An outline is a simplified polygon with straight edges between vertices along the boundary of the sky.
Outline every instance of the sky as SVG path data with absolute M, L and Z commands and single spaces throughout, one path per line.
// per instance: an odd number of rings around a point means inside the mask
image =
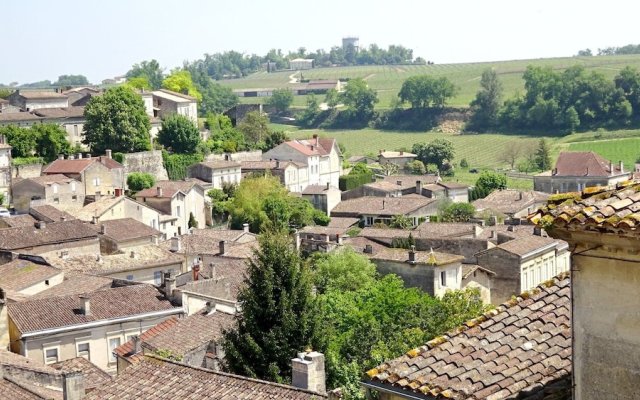
M 452 0 L 446 1 L 410 0 L 246 0 L 242 1 L 196 0 L 23 0 L 3 2 L 0 8 L 3 36 L 0 42 L 0 83 L 26 83 L 47 79 L 54 81 L 62 74 L 83 74 L 93 83 L 126 73 L 134 63 L 155 58 L 168 71 L 188 60 L 200 59 L 204 54 L 232 50 L 263 55 L 271 48 L 281 49 L 285 52 L 302 47 L 312 50 L 340 45 L 343 36 L 359 36 L 361 47 L 374 43 L 386 48 L 389 44 L 399 44 L 414 50 L 414 57 L 420 56 L 437 64 L 573 56 L 580 50 L 640 43 L 637 19 L 640 14 L 640 2 L 625 0 Z

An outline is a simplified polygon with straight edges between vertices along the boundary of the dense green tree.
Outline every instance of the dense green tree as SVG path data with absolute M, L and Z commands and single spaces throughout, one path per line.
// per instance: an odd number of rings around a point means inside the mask
M 76 86 L 89 85 L 88 79 L 83 75 L 60 75 L 57 81 L 52 84 L 55 86 Z
M 494 69 L 487 69 L 482 74 L 480 84 L 481 88 L 477 93 L 475 98 L 471 103 L 472 116 L 468 124 L 469 129 L 482 131 L 496 127 L 498 120 L 498 115 L 502 100 L 503 87 Z
M 127 85 L 133 89 L 140 90 L 149 90 L 151 89 L 151 85 L 147 77 L 145 76 L 136 76 L 138 77 L 134 77 L 127 79 L 126 84 Z
M 360 78 L 350 79 L 344 90 L 339 96 L 341 101 L 346 107 L 351 119 L 362 122 L 370 121 L 374 115 L 374 107 L 378 100 L 376 92 L 367 85 L 366 81 Z
M 189 213 L 188 227 L 189 229 L 194 228 L 198 229 L 198 222 L 192 212 Z
M 274 107 L 278 113 L 283 113 L 287 111 L 293 102 L 294 98 L 293 93 L 290 89 L 286 88 L 281 88 L 273 90 L 272 96 L 268 99 L 267 104 Z
M 265 138 L 265 142 L 262 148 L 265 152 L 289 140 L 288 135 L 283 131 L 270 131 Z
M 185 70 L 175 70 L 162 81 L 162 87 L 169 90 L 180 93 L 186 94 L 197 99 L 199 103 L 202 99 L 202 94 L 198 90 L 192 79 L 190 72 Z
M 321 113 L 321 111 L 318 100 L 314 93 L 310 93 L 307 97 L 306 101 L 307 105 L 303 112 L 299 114 L 297 119 L 302 126 L 308 127 L 312 127 L 316 125 L 316 120 Z
M 146 78 L 146 80 L 149 84 L 151 89 L 155 90 L 162 87 L 163 75 L 163 70 L 155 59 L 148 61 L 143 61 L 138 64 L 134 64 L 130 70 L 126 73 L 127 80 L 138 77 Z
M 242 122 L 238 124 L 237 129 L 243 134 L 245 141 L 250 148 L 254 149 L 258 149 L 263 147 L 267 136 L 270 134 L 269 121 L 268 117 L 264 114 L 262 114 L 258 111 L 254 111 L 246 114 L 245 118 Z
M 640 116 L 640 72 L 635 68 L 627 66 L 616 76 L 614 80 L 616 88 L 621 89 L 631 105 L 636 116 Z
M 30 130 L 30 134 L 36 139 L 35 150 L 36 155 L 42 157 L 46 162 L 50 162 L 56 159 L 61 154 L 67 154 L 71 153 L 72 148 L 67 139 L 67 132 L 60 126 L 56 124 L 35 124 Z
M 435 164 L 440 171 L 446 161 L 452 161 L 455 154 L 455 150 L 452 143 L 445 139 L 436 139 L 427 144 L 423 143 L 415 143 L 412 148 L 412 153 L 416 154 L 418 160 L 422 161 L 425 164 Z
M 475 208 L 472 204 L 468 203 L 451 203 L 443 209 L 440 217 L 442 222 L 466 222 L 470 221 L 473 217 L 475 213 Z
M 6 99 L 10 96 L 13 91 L 9 89 L 0 87 L 0 99 Z
M 137 192 L 154 186 L 156 181 L 154 176 L 148 173 L 136 172 L 132 172 L 127 175 L 127 185 L 129 189 L 133 192 Z
M 539 139 L 538 147 L 535 153 L 535 161 L 538 168 L 543 171 L 549 170 L 551 167 L 551 156 L 550 154 L 551 150 L 549 145 L 545 138 Z
M 330 109 L 335 109 L 338 105 L 340 101 L 340 97 L 338 92 L 334 89 L 329 89 L 326 93 L 325 98 L 325 102 Z
M 95 154 L 104 154 L 105 149 L 110 149 L 115 152 L 127 153 L 150 150 L 151 146 L 149 132 L 151 128 L 150 122 L 142 99 L 129 88 L 121 86 L 108 89 L 102 96 L 95 96 L 88 102 L 84 113 L 86 120 L 84 127 L 85 138 L 83 143 L 88 145 Z
M 409 217 L 402 215 L 396 215 L 391 218 L 390 225 L 388 225 L 392 228 L 401 229 L 409 229 L 413 227 L 413 219 Z
M 403 102 L 409 102 L 412 108 L 443 107 L 447 100 L 455 96 L 457 89 L 454 84 L 445 77 L 436 78 L 428 75 L 416 75 L 405 80 L 398 94 L 399 99 Z
M 426 173 L 426 168 L 423 162 L 419 160 L 415 160 L 410 162 L 405 166 L 405 169 L 409 171 L 411 174 L 418 175 L 422 175 Z
M 268 231 L 259 237 L 260 247 L 249 261 L 245 284 L 238 294 L 238 300 L 242 305 L 242 309 L 237 315 L 235 328 L 224 331 L 225 365 L 229 371 L 246 376 L 278 382 L 289 382 L 291 374 L 291 359 L 298 353 L 314 343 L 317 321 L 314 314 L 314 301 L 311 293 L 312 285 L 312 278 L 309 268 L 303 263 L 289 236 L 281 232 Z
M 36 139 L 38 138 L 25 128 L 20 127 L 16 125 L 7 125 L 9 126 L 0 127 L 0 134 L 4 135 L 7 139 L 8 144 L 12 145 L 12 157 L 16 158 L 31 157 L 35 155 Z
M 314 281 L 316 287 L 319 293 L 324 293 L 330 290 L 347 291 L 352 291 L 360 289 L 374 283 L 377 275 L 376 266 L 366 257 L 361 254 L 357 253 L 350 247 L 347 247 L 342 250 L 328 253 L 319 253 L 313 261 Z
M 476 182 L 473 190 L 471 194 L 472 200 L 483 198 L 495 190 L 499 190 L 506 189 L 507 183 L 506 175 L 494 172 L 488 171 L 483 171 L 480 175 Z
M 200 142 L 200 132 L 191 119 L 185 116 L 177 114 L 168 115 L 162 122 L 161 127 L 157 137 L 158 142 L 167 148 L 170 148 L 174 153 L 190 154 L 195 152 Z
M 220 114 L 215 114 L 209 113 L 205 122 L 205 126 L 210 130 L 210 137 L 207 143 L 209 150 L 215 153 L 230 152 L 231 153 L 244 150 L 247 148 L 244 136 L 240 131 L 234 128 L 231 121 L 227 116 Z

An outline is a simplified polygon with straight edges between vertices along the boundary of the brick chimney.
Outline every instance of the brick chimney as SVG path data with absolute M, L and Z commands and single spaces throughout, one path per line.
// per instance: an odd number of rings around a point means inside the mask
M 86 316 L 91 316 L 90 299 L 87 295 L 82 295 L 79 297 L 80 301 L 80 309 L 82 314 Z
M 194 264 L 192 268 L 193 280 L 194 281 L 198 281 L 199 278 L 200 266 L 199 264 Z
M 163 196 L 163 192 L 162 187 L 159 186 L 156 188 L 157 192 L 157 197 L 161 197 Z
M 176 289 L 176 279 L 173 277 L 168 276 L 170 277 L 165 277 L 164 288 L 164 293 L 166 298 L 168 299 L 172 299 L 173 295 L 173 293 Z
M 142 352 L 142 340 L 141 340 L 139 335 L 133 335 L 131 338 L 131 339 L 133 343 L 133 354 L 137 354 Z
M 419 179 L 417 182 L 416 180 L 416 194 L 421 195 L 422 193 L 422 183 Z
M 72 370 L 74 371 L 64 372 L 63 375 L 63 400 L 82 400 L 85 396 L 85 388 L 84 377 L 83 373 L 79 370 Z
M 225 253 L 225 249 L 226 241 L 222 240 L 223 241 L 219 241 L 219 255 L 224 255 Z
M 292 385 L 296 387 L 312 391 L 321 394 L 326 394 L 326 380 L 324 360 L 324 355 L 321 353 L 312 351 L 298 353 L 298 358 L 292 359 Z

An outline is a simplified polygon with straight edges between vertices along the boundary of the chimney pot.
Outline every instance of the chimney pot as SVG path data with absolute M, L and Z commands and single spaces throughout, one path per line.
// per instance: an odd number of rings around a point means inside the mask
M 165 280 L 164 287 L 165 297 L 169 299 L 173 298 L 173 293 L 176 288 L 176 279 L 172 277 L 166 277 Z
M 80 298 L 80 306 L 82 314 L 86 316 L 90 316 L 91 314 L 90 303 L 90 299 L 88 296 L 82 295 L 78 298 Z
M 293 386 L 308 390 L 321 394 L 326 394 L 326 381 L 324 360 L 325 358 L 323 354 L 315 351 L 308 351 L 310 352 L 298 353 L 298 357 L 292 360 L 292 384 Z
M 78 152 L 80 153 L 77 153 L 77 159 L 82 159 L 83 157 L 82 153 Z
M 100 229 L 101 234 L 104 234 L 102 235 L 106 234 L 106 226 L 103 224 Z
M 63 400 L 82 400 L 85 396 L 85 389 L 84 376 L 82 372 L 78 370 L 63 373 Z
M 199 278 L 200 265 L 198 264 L 194 264 L 192 268 L 193 278 L 194 281 L 197 281 Z
M 372 254 L 373 252 L 373 250 L 372 245 L 368 244 L 366 245 L 365 246 L 364 253 L 368 254 Z
M 91 223 L 95 225 L 98 224 L 99 220 L 99 217 L 97 216 L 92 216 L 92 221 Z
M 222 240 L 223 241 L 219 241 L 219 253 L 220 255 L 224 255 L 225 253 L 225 249 L 226 241 Z
M 110 149 L 106 149 L 105 152 L 105 156 L 110 159 L 112 158 L 112 150 Z
M 249 224 L 247 223 L 243 223 L 243 231 L 246 233 L 250 232 L 249 231 Z
M 419 180 L 417 180 L 416 183 L 416 194 L 422 195 L 422 182 Z
M 137 354 L 142 352 L 142 340 L 141 340 L 139 335 L 133 335 L 131 339 L 133 343 L 133 354 Z
M 64 154 L 59 154 L 58 156 L 58 160 L 64 160 Z
M 162 197 L 163 193 L 162 187 L 159 186 L 155 189 L 157 189 L 157 197 Z
M 38 229 L 45 229 L 46 227 L 46 222 L 44 221 L 38 221 L 35 223 L 35 227 Z
M 409 263 L 415 263 L 416 261 L 415 254 L 416 256 L 415 250 L 415 246 L 413 245 L 412 244 L 411 248 L 408 253 L 409 259 Z

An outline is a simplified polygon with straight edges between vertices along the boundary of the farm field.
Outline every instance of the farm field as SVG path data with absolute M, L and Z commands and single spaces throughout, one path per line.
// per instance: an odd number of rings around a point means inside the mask
M 474 97 L 479 87 L 481 72 L 488 68 L 495 69 L 503 84 L 505 99 L 524 90 L 522 75 L 528 65 L 549 66 L 556 70 L 562 70 L 574 65 L 582 65 L 588 70 L 601 72 L 610 80 L 627 65 L 640 68 L 640 55 L 623 55 L 619 56 L 573 57 L 456 64 L 365 66 L 322 68 L 302 71 L 304 79 L 365 78 L 370 86 L 378 92 L 379 103 L 376 108 L 388 108 L 392 99 L 396 97 L 403 81 L 413 75 L 427 74 L 435 76 L 444 76 L 450 79 L 459 89 L 457 96 L 450 101 L 451 106 L 467 106 Z M 273 73 L 259 72 L 241 79 L 219 81 L 220 84 L 233 88 L 270 88 L 293 87 L 296 83 L 289 83 L 289 77 L 296 71 L 282 71 Z M 306 96 L 295 96 L 293 107 L 304 107 L 306 103 Z M 241 98 L 241 102 L 264 102 L 267 98 Z
M 640 155 L 640 137 L 633 138 L 615 139 L 603 141 L 590 142 L 572 143 L 568 145 L 568 150 L 573 151 L 593 151 L 601 155 L 606 159 L 611 160 L 615 163 L 621 160 L 624 164 L 626 170 L 633 169 L 636 161 Z

